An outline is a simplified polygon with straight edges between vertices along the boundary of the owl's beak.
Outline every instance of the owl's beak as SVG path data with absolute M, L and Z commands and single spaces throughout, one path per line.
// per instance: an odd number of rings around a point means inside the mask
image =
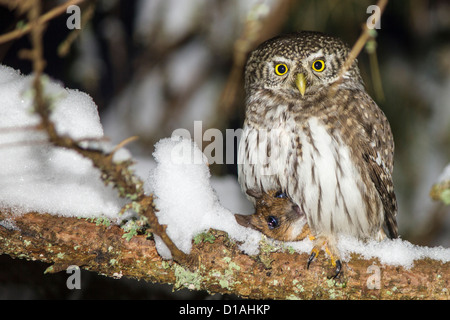
M 296 86 L 303 97 L 306 89 L 306 86 L 307 84 L 305 75 L 302 73 L 300 73 L 296 75 L 295 82 Z

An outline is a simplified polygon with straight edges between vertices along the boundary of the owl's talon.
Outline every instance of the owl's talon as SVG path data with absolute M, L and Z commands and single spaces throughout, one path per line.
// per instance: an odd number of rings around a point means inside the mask
M 309 257 L 307 263 L 307 268 L 308 270 L 311 263 L 318 255 L 318 251 L 317 249 L 313 249 L 310 256 Z
M 342 264 L 339 258 L 339 254 L 337 249 L 333 243 L 328 240 L 324 238 L 320 238 L 318 239 L 314 239 L 315 243 L 310 255 L 307 261 L 307 271 L 310 265 L 315 258 L 319 255 L 319 253 L 322 249 L 328 254 L 331 261 L 331 265 L 332 265 L 334 269 L 334 273 L 327 278 L 331 279 L 335 279 L 341 274 L 342 268 Z
M 342 265 L 340 260 L 333 261 L 332 259 L 332 261 L 333 263 L 334 261 L 333 266 L 337 267 L 335 268 L 335 272 L 334 275 L 330 276 L 329 279 L 333 279 L 337 278 L 340 274 L 342 269 Z

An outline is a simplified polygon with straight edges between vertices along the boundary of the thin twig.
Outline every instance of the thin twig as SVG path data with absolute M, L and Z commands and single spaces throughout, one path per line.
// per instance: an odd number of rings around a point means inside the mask
M 369 56 L 370 67 L 372 78 L 373 87 L 376 98 L 380 101 L 384 101 L 384 95 L 381 78 L 378 61 L 376 50 L 375 48 L 371 48 L 369 51 L 366 46 L 366 50 Z M 367 43 L 373 42 L 374 44 L 372 45 L 376 46 L 375 40 L 372 40 Z
M 44 24 L 62 14 L 66 12 L 67 7 L 71 5 L 76 5 L 80 4 L 86 0 L 70 0 L 65 3 L 59 6 L 54 8 L 48 12 L 39 17 L 37 24 Z M 29 33 L 33 29 L 33 25 L 29 23 L 23 27 L 2 35 L 0 37 L 0 44 L 8 42 L 21 37 Z
M 0 134 L 8 134 L 12 132 L 21 131 L 37 131 L 41 129 L 38 125 L 29 125 L 27 126 L 8 127 L 1 127 L 0 130 Z
M 331 86 L 330 91 L 330 95 L 335 94 L 338 87 L 344 79 L 345 74 L 351 66 L 369 39 L 373 38 L 373 30 L 368 28 L 367 24 L 362 24 L 363 31 L 351 50 L 343 66 L 342 67 L 338 76 L 338 80 Z M 375 26 L 381 17 L 388 2 L 388 0 L 379 0 L 377 5 L 380 9 L 380 13 L 379 16 L 375 17 Z
M 67 37 L 58 47 L 57 53 L 58 52 L 59 57 L 64 57 L 68 54 L 73 43 L 78 37 L 81 32 L 81 31 L 92 18 L 94 14 L 96 5 L 96 2 L 90 2 L 82 12 L 81 19 L 81 24 L 80 29 L 74 29 Z
M 31 140 L 29 141 L 21 141 L 6 143 L 2 143 L 0 144 L 0 148 L 6 148 L 25 147 L 39 147 L 43 145 L 51 143 L 47 140 Z
M 111 153 L 112 154 L 113 154 L 126 145 L 137 140 L 138 140 L 139 137 L 137 136 L 133 136 L 128 138 L 127 138 L 122 141 L 118 144 L 116 145 Z

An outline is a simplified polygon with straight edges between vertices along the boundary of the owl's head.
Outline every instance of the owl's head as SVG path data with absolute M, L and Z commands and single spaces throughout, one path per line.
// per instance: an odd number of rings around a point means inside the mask
M 261 89 L 269 89 L 297 99 L 310 94 L 314 94 L 328 87 L 338 80 L 339 73 L 350 51 L 349 47 L 340 39 L 318 32 L 303 31 L 279 36 L 266 41 L 257 47 L 250 55 L 247 62 L 245 74 L 245 84 L 247 93 Z M 348 88 L 362 88 L 362 81 L 356 60 L 344 76 L 344 80 L 341 85 Z

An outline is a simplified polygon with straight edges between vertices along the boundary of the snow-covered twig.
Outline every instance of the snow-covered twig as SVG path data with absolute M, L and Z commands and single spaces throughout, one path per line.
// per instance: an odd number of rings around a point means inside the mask
M 34 92 L 34 108 L 36 113 L 40 116 L 42 129 L 46 132 L 50 143 L 57 147 L 69 149 L 73 150 L 92 161 L 93 165 L 101 171 L 101 177 L 105 184 L 112 184 L 115 189 L 118 190 L 120 197 L 129 199 L 137 204 L 133 208 L 139 208 L 136 213 L 146 218 L 150 224 L 151 231 L 158 234 L 171 251 L 175 260 L 184 262 L 188 261 L 186 255 L 175 246 L 165 232 L 165 227 L 159 224 L 158 220 L 154 213 L 153 196 L 145 195 L 142 180 L 134 174 L 130 167 L 134 162 L 130 159 L 123 161 L 114 161 L 114 155 L 118 149 L 125 144 L 132 138 L 126 139 L 110 152 L 98 148 L 87 147 L 83 146 L 81 142 L 73 139 L 69 136 L 59 134 L 54 123 L 50 118 L 51 112 L 51 105 L 49 101 L 45 96 L 41 79 L 45 64 L 43 53 L 42 37 L 45 27 L 40 23 L 41 1 L 34 1 L 30 6 L 28 13 L 30 24 L 32 28 L 30 32 L 33 48 L 32 50 L 26 52 L 23 56 L 31 60 L 33 64 L 34 76 L 33 86 Z

